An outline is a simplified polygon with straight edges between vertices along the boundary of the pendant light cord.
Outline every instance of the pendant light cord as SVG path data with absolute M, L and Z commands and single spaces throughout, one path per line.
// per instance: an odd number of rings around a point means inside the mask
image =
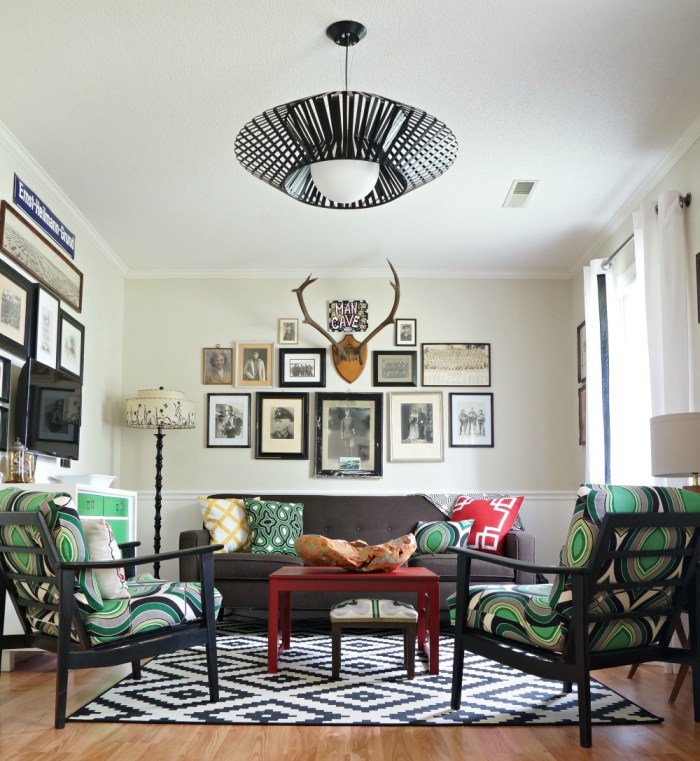
M 345 47 L 345 90 L 347 93 L 348 89 L 348 61 L 349 49 L 349 45 Z

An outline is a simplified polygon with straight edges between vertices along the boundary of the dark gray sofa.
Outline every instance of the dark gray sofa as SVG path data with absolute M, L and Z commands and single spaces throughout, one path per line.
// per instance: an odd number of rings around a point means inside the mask
M 304 506 L 303 519 L 304 533 L 351 541 L 360 538 L 370 544 L 377 544 L 413 532 L 418 521 L 447 520 L 444 514 L 422 495 L 347 496 L 342 494 L 251 495 L 220 493 L 209 496 L 219 498 L 227 498 L 251 496 L 287 502 L 301 502 Z M 223 606 L 228 609 L 267 610 L 268 575 L 284 566 L 304 564 L 300 558 L 282 554 L 271 555 L 236 552 L 214 554 L 214 574 L 216 587 L 223 594 Z M 457 555 L 451 553 L 435 555 L 413 555 L 407 565 L 427 567 L 440 576 L 440 591 L 441 609 L 446 610 L 446 599 L 454 591 Z M 515 575 L 513 571 L 484 561 L 472 561 L 472 580 L 494 583 L 535 583 L 534 574 L 524 573 Z M 504 555 L 529 562 L 535 561 L 535 538 L 531 533 L 513 530 L 505 538 Z M 318 593 L 297 594 L 292 601 L 293 610 L 326 610 L 341 598 L 337 593 Z M 180 535 L 180 550 L 208 544 L 212 541 L 206 529 L 184 531 Z M 180 561 L 180 580 L 197 581 L 195 562 L 183 557 Z M 411 600 L 411 595 L 404 595 L 405 600 Z

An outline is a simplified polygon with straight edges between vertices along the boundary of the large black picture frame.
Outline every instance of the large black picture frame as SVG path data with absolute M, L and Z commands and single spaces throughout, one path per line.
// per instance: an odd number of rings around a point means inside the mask
M 0 348 L 22 359 L 26 359 L 30 354 L 33 335 L 34 297 L 34 284 L 24 277 L 16 270 L 4 261 L 0 259 Z
M 383 436 L 383 395 L 379 393 L 318 393 L 316 395 L 316 418 L 315 422 L 316 440 L 315 476 L 322 477 L 380 478 L 383 474 L 382 448 Z

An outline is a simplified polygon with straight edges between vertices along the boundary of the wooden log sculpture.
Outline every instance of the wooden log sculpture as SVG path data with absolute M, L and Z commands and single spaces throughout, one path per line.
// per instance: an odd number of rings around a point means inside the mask
M 392 571 L 406 563 L 417 548 L 414 534 L 408 534 L 379 545 L 369 545 L 362 540 L 348 541 L 327 538 L 321 535 L 305 534 L 296 538 L 295 547 L 300 557 L 309 565 L 340 567 L 350 571 L 363 572 Z

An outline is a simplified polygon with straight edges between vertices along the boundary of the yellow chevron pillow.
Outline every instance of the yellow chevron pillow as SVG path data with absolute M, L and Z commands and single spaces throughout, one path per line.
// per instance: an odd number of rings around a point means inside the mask
M 209 532 L 213 543 L 224 545 L 224 549 L 219 552 L 232 552 L 249 549 L 250 541 L 250 527 L 243 499 L 234 498 L 230 499 L 212 499 L 199 496 L 198 500 L 201 506 L 204 525 Z

